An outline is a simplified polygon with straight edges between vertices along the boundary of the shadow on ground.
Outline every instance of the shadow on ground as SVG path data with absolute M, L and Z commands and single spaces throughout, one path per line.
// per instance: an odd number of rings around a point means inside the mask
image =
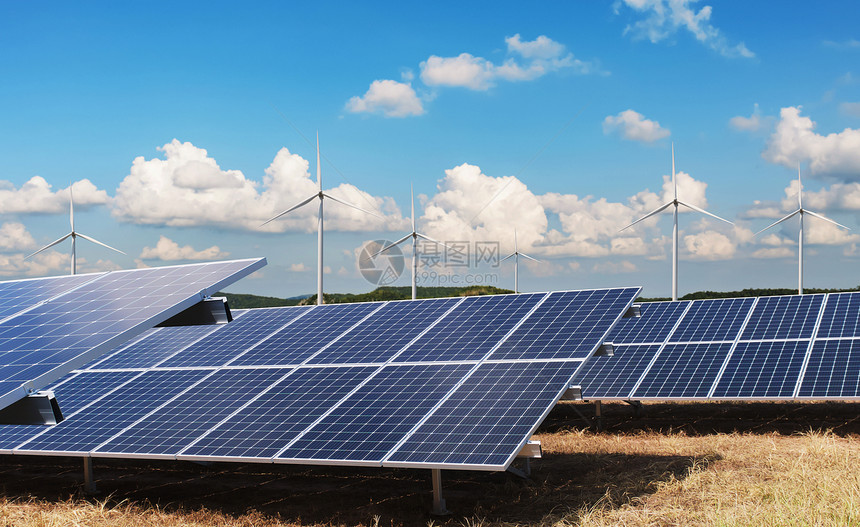
M 205 466 L 184 462 L 95 459 L 94 466 L 100 495 L 85 499 L 148 503 L 164 509 L 191 511 L 203 508 L 237 516 L 253 510 L 285 521 L 306 524 L 372 524 L 378 515 L 378 525 L 427 525 L 430 520 L 431 488 L 430 470 L 380 469 L 244 464 L 214 464 Z M 705 463 L 709 460 L 677 456 L 660 456 L 557 454 L 532 462 L 532 478 L 525 481 L 509 473 L 443 471 L 443 486 L 448 508 L 454 512 L 451 517 L 433 518 L 435 525 L 462 525 L 482 518 L 491 523 L 503 517 L 506 522 L 524 524 L 552 523 L 550 519 L 606 502 L 607 492 L 614 503 L 655 491 L 658 482 L 673 478 L 683 478 L 694 463 Z M 0 490 L 7 499 L 61 501 L 80 494 L 83 475 L 81 458 L 3 456 L 0 461 Z
M 602 428 L 606 433 L 631 433 L 635 432 L 684 433 L 691 436 L 738 432 L 763 434 L 776 433 L 787 435 L 805 433 L 811 430 L 829 431 L 841 437 L 860 435 L 860 403 L 850 402 L 747 402 L 728 401 L 720 402 L 663 403 L 653 402 L 646 403 L 638 410 L 624 402 L 605 402 L 601 404 Z M 595 407 L 593 403 L 574 403 L 562 402 L 555 407 L 544 422 L 541 429 L 548 433 L 571 429 L 595 428 Z

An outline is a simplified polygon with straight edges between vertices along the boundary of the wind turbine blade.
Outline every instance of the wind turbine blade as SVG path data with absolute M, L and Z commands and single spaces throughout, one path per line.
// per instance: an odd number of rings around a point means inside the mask
M 76 233 L 76 235 L 82 238 L 112 250 L 119 253 L 126 255 L 123 251 L 119 250 L 97 240 L 93 238 L 86 235 L 80 233 Z
M 668 202 L 651 212 L 623 228 L 618 231 L 621 232 L 661 212 L 673 204 L 673 202 Z
M 754 236 L 756 236 L 761 233 L 789 219 L 800 212 L 800 209 L 797 210 L 782 218 L 761 230 L 755 233 Z
M 375 213 L 360 207 L 337 198 L 327 193 L 323 193 L 324 196 L 334 201 L 353 208 L 378 218 L 383 219 L 382 217 Z
M 371 256 L 372 259 L 389 249 L 406 241 L 412 237 L 412 234 L 409 234 L 398 240 L 384 247 L 380 250 Z
M 824 216 L 814 212 L 808 210 L 804 210 L 804 213 L 811 215 L 815 217 L 829 222 L 840 227 L 845 229 L 850 230 L 850 228 L 839 223 Z
M 506 256 L 499 261 L 502 262 L 517 255 L 519 253 L 515 252 L 513 253 L 512 253 L 507 256 Z
M 71 236 L 72 232 L 62 237 L 36 251 L 25 257 L 26 260 L 54 246 L 60 243 Z
M 261 226 L 263 226 L 303 206 L 315 199 L 317 199 L 319 196 L 315 194 L 299 203 L 264 222 Z
M 523 257 L 538 263 L 541 263 L 541 261 L 524 253 L 519 253 L 519 255 Z
M 693 210 L 710 216 L 721 221 L 728 223 L 733 225 L 733 222 L 720 217 L 705 210 L 687 203 L 680 201 L 678 203 L 689 208 Z
M 449 246 L 444 243 L 427 236 L 419 233 L 415 233 L 415 235 L 426 240 L 444 247 L 451 250 L 455 250 L 455 249 Z

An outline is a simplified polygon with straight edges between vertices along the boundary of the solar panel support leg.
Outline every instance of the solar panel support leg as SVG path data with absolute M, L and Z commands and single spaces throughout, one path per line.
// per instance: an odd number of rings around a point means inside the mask
M 98 491 L 94 478 L 93 467 L 92 462 L 92 458 L 88 457 L 83 457 L 84 467 L 84 490 L 83 488 L 85 494 L 96 494 Z
M 441 469 L 432 469 L 433 505 L 432 504 L 431 514 L 439 516 L 449 515 L 450 513 L 446 508 L 445 500 L 442 498 L 441 479 Z
M 643 412 L 643 406 L 641 401 L 631 400 L 625 400 L 625 402 L 634 408 L 634 417 L 641 417 Z
M 597 431 L 599 432 L 603 431 L 602 405 L 600 400 L 595 400 L 595 426 Z

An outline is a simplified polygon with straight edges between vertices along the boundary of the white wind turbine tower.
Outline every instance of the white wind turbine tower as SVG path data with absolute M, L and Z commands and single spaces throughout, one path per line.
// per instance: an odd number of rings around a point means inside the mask
M 318 187 L 318 192 L 297 204 L 287 209 L 263 223 L 261 226 L 265 225 L 307 204 L 316 199 L 319 199 L 318 220 L 318 257 L 317 304 L 322 306 L 323 302 L 323 254 L 324 210 L 323 206 L 324 198 L 326 198 L 366 213 L 376 217 L 380 217 L 379 215 L 337 198 L 322 190 L 320 160 L 319 138 L 317 132 L 316 141 L 316 172 Z
M 514 231 L 515 237 L 515 251 L 502 259 L 501 261 L 504 261 L 514 256 L 515 270 L 514 276 L 515 280 L 515 287 L 514 292 L 518 294 L 518 261 L 520 256 L 539 263 L 540 261 L 527 254 L 518 251 L 517 237 L 516 230 Z
M 72 187 L 71 184 L 69 188 L 70 196 L 70 220 L 71 232 L 31 254 L 24 259 L 28 259 L 62 242 L 68 238 L 71 238 L 71 256 L 70 275 L 76 275 L 76 238 L 79 237 L 125 255 L 126 253 L 103 243 L 93 238 L 76 231 L 75 228 L 73 198 Z
M 410 185 L 411 207 L 411 218 L 412 232 L 383 248 L 372 256 L 374 258 L 380 254 L 412 238 L 412 279 L 411 283 L 412 293 L 411 297 L 414 301 L 417 297 L 417 240 L 420 238 L 450 249 L 450 247 L 428 236 L 417 232 L 415 219 L 414 194 L 412 187 Z
M 679 234 L 678 225 L 678 211 L 680 204 L 695 211 L 702 213 L 724 222 L 731 224 L 733 223 L 693 205 L 683 202 L 678 199 L 678 192 L 675 171 L 674 144 L 672 144 L 672 183 L 674 196 L 672 200 L 620 230 L 622 231 L 633 226 L 640 222 L 661 212 L 667 208 L 673 205 L 672 270 L 672 300 L 678 300 L 678 238 Z
M 798 196 L 798 209 L 773 223 L 755 234 L 757 235 L 787 220 L 796 215 L 799 216 L 798 255 L 798 294 L 803 294 L 803 237 L 804 215 L 805 214 L 824 220 L 844 229 L 850 230 L 849 228 L 819 214 L 803 208 L 802 203 L 802 186 L 800 168 L 798 163 L 798 181 L 799 185 Z

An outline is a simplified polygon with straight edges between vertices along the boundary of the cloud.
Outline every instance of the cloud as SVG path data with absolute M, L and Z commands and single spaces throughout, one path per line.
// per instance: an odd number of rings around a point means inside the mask
M 420 77 L 423 83 L 430 86 L 462 87 L 478 91 L 484 91 L 494 86 L 498 80 L 513 81 L 529 81 L 563 69 L 571 69 L 580 74 L 603 73 L 596 63 L 576 59 L 572 53 L 567 52 L 565 46 L 543 35 L 532 41 L 525 41 L 517 34 L 506 38 L 508 57 L 500 64 L 495 64 L 484 58 L 465 53 L 452 57 L 431 56 L 420 64 Z
M 698 41 L 707 47 L 726 57 L 733 58 L 752 58 L 756 55 L 748 49 L 743 42 L 731 46 L 720 31 L 710 23 L 712 7 L 705 5 L 697 12 L 690 7 L 697 0 L 623 0 L 616 2 L 614 6 L 617 15 L 621 10 L 621 6 L 625 5 L 645 17 L 626 27 L 624 33 L 638 40 L 646 39 L 655 44 L 668 38 L 681 30 L 686 30 Z
M 289 270 L 291 272 L 305 272 L 309 270 L 309 268 L 303 263 L 296 263 L 290 265 Z
M 612 261 L 597 263 L 592 267 L 592 272 L 606 274 L 618 274 L 635 272 L 638 268 L 632 263 L 626 260 L 617 262 Z
M 32 235 L 28 232 L 23 224 L 15 222 L 7 222 L 0 225 L 0 252 L 4 253 L 22 251 L 32 250 L 36 248 L 36 243 Z
M 840 42 L 836 41 L 828 40 L 822 41 L 822 46 L 838 49 L 860 49 L 860 41 L 854 38 L 850 38 Z
M 6 214 L 51 213 L 69 213 L 69 187 L 53 192 L 52 187 L 45 179 L 39 176 L 33 176 L 18 189 L 9 181 L 0 181 L 0 209 Z M 110 200 L 105 190 L 99 190 L 88 178 L 75 182 L 71 185 L 74 196 L 74 202 L 76 207 L 84 209 L 97 205 L 107 204 Z
M 61 274 L 69 272 L 70 260 L 70 256 L 54 250 L 49 250 L 25 260 L 26 255 L 22 253 L 14 254 L 0 254 L 0 276 L 13 277 L 25 276 L 36 277 Z M 78 257 L 78 263 L 80 268 L 83 259 Z
M 811 119 L 800 115 L 801 106 L 781 108 L 780 119 L 761 156 L 769 162 L 795 169 L 799 163 L 807 162 L 812 174 L 840 179 L 844 181 L 853 181 L 860 180 L 860 129 L 847 128 L 841 132 L 822 136 L 813 131 L 816 125 Z
M 845 102 L 840 104 L 840 110 L 843 114 L 848 115 L 854 117 L 860 117 L 860 102 Z
M 792 249 L 785 247 L 779 247 L 777 248 L 764 248 L 754 251 L 751 256 L 758 259 L 768 259 L 787 258 L 796 255 Z
M 195 250 L 192 246 L 188 245 L 181 247 L 174 241 L 162 235 L 154 248 L 149 247 L 145 247 L 138 258 L 145 259 L 156 259 L 164 261 L 191 260 L 216 260 L 228 257 L 230 253 L 221 251 L 216 245 L 199 251 Z
M 760 110 L 758 103 L 755 103 L 753 112 L 749 117 L 739 116 L 732 117 L 729 121 L 729 125 L 736 130 L 748 132 L 758 132 L 771 127 L 774 121 L 773 117 L 767 116 L 762 116 Z
M 609 134 L 615 132 L 621 134 L 624 139 L 643 142 L 650 143 L 669 136 L 670 132 L 668 129 L 662 128 L 658 122 L 645 119 L 643 115 L 631 109 L 619 113 L 615 116 L 607 116 L 603 122 L 603 128 L 604 134 Z
M 135 158 L 129 174 L 121 181 L 112 204 L 112 215 L 119 220 L 139 224 L 177 227 L 204 226 L 270 232 L 299 231 L 310 232 L 316 229 L 317 206 L 305 206 L 263 227 L 262 222 L 318 192 L 317 184 L 311 180 L 308 161 L 284 148 L 279 151 L 265 173 L 262 183 L 246 178 L 239 170 L 222 170 L 206 150 L 175 139 L 159 149 L 164 155 L 164 159 L 146 159 L 142 156 Z M 377 212 L 383 220 L 329 200 L 325 208 L 326 229 L 343 231 L 389 230 L 400 228 L 406 224 L 392 198 L 373 196 L 346 182 L 327 191 L 337 198 Z
M 691 257 L 695 259 L 708 260 L 722 260 L 729 259 L 735 256 L 737 248 L 737 244 L 725 234 L 715 231 L 709 230 L 698 233 L 687 235 L 683 237 L 683 243 L 685 248 Z
M 363 97 L 354 96 L 346 103 L 346 109 L 353 113 L 380 113 L 387 117 L 402 117 L 422 115 L 424 111 L 423 104 L 410 84 L 403 83 L 392 80 L 377 80 L 372 83 Z

